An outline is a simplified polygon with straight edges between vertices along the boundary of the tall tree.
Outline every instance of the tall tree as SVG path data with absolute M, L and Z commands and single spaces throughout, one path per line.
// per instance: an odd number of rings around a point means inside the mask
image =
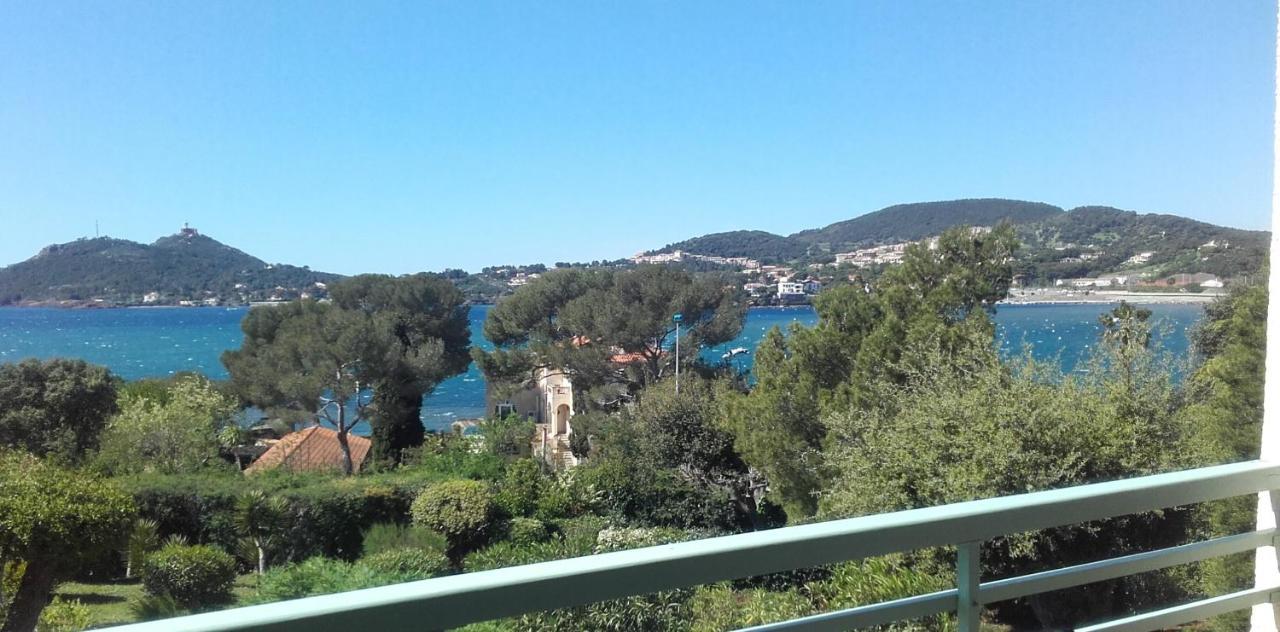
M 117 409 L 116 396 L 117 379 L 105 368 L 88 364 L 81 360 L 57 359 L 43 361 L 31 359 L 14 364 L 0 365 L 0 447 L 10 447 L 71 462 L 78 462 L 86 452 L 97 447 L 100 433 Z
M 464 296 L 444 277 L 424 273 L 400 277 L 368 274 L 353 277 L 330 287 L 331 296 L 338 307 L 378 317 L 377 321 L 388 328 L 392 344 L 389 362 L 373 385 L 373 400 L 370 418 L 373 444 L 371 457 L 379 462 L 399 462 L 404 449 L 421 445 L 425 436 L 420 416 L 423 401 L 442 381 L 465 371 L 470 361 L 470 335 L 468 311 Z
M 336 430 L 343 457 L 343 471 L 350 475 L 354 470 L 348 439 L 351 429 L 360 422 L 368 420 L 369 388 L 400 360 L 386 315 L 373 315 L 303 299 L 285 305 L 251 309 L 241 324 L 245 337 L 241 349 L 223 353 L 222 360 L 231 376 L 232 383 L 245 401 L 274 412 L 291 421 L 321 420 Z
M 674 268 L 648 265 L 621 271 L 554 270 L 522 288 L 492 309 L 485 325 L 485 335 L 499 348 L 492 352 L 474 352 L 487 377 L 498 382 L 528 380 L 537 367 L 552 366 L 569 372 L 577 388 L 585 391 L 606 386 L 621 387 L 611 392 L 630 398 L 642 386 L 665 377 L 674 365 L 671 349 L 675 333 L 674 314 L 682 314 L 680 347 L 684 362 L 696 357 L 700 349 L 732 340 L 741 330 L 747 307 L 741 293 L 716 274 L 694 274 Z
M 822 444 L 826 431 L 819 418 L 818 387 L 812 376 L 801 370 L 799 364 L 790 361 L 787 343 L 780 329 L 775 328 L 768 332 L 756 349 L 754 367 L 760 378 L 748 394 L 726 394 L 719 423 L 733 434 L 735 447 L 747 462 L 762 470 L 767 475 L 769 496 L 793 517 L 811 516 L 817 509 L 817 494 L 821 481 Z

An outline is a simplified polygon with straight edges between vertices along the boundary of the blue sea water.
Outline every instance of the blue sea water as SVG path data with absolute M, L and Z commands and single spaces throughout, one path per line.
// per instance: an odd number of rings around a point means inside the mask
M 126 379 L 163 376 L 182 371 L 198 371 L 218 380 L 227 377 L 219 358 L 222 352 L 239 346 L 243 337 L 238 326 L 248 308 L 146 308 L 74 310 L 43 308 L 0 308 L 0 362 L 13 362 L 25 358 L 75 357 L 106 366 Z M 1019 353 L 1025 343 L 1040 360 L 1057 357 L 1068 372 L 1087 354 L 1098 338 L 1097 316 L 1111 307 L 1106 305 L 1058 305 L 1001 305 L 996 315 L 1000 343 L 1005 353 Z M 431 429 L 445 429 L 454 420 L 484 416 L 484 380 L 473 364 L 466 373 L 443 382 L 426 401 L 422 413 L 424 425 Z M 739 338 L 703 354 L 713 361 L 732 348 L 743 347 L 750 350 L 729 360 L 740 370 L 749 370 L 756 343 L 775 325 L 786 329 L 792 322 L 807 326 L 817 321 L 811 307 L 752 308 Z M 1180 357 L 1188 351 L 1188 330 L 1204 315 L 1200 305 L 1152 305 L 1153 319 L 1167 331 L 1163 338 L 1164 347 Z M 489 307 L 476 305 L 469 314 L 473 343 L 490 350 L 493 346 L 483 337 L 482 326 Z

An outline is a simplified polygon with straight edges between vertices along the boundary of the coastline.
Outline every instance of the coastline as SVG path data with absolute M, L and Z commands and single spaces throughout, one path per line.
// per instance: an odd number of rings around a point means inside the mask
M 999 302 L 1000 305 L 1076 304 L 1115 304 L 1123 302 L 1134 304 L 1207 304 L 1227 294 L 1219 292 L 1187 293 L 1163 293 L 1120 291 L 1079 291 L 1048 289 L 1032 289 L 1030 290 L 1012 290 L 1008 298 Z

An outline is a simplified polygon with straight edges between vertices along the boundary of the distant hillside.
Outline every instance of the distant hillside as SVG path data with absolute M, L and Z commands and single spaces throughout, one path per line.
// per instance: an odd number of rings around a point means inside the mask
M 804 256 L 807 251 L 807 245 L 797 240 L 763 231 L 753 230 L 741 230 L 709 234 L 669 245 L 655 252 L 661 253 L 681 251 L 697 254 L 714 255 L 728 257 L 748 257 L 770 261 L 786 261 Z
M 288 265 L 273 265 L 187 228 L 181 233 L 162 238 L 150 245 L 106 237 L 86 239 L 46 247 L 31 259 L 0 269 L 0 304 L 30 303 L 56 301 L 92 301 L 96 299 L 115 304 L 171 304 L 186 300 L 199 301 L 212 298 L 224 303 L 241 303 L 253 300 L 265 300 L 275 296 L 290 298 L 304 292 L 317 292 L 316 282 L 328 284 L 341 276 Z M 146 296 L 153 293 L 152 300 L 147 301 Z
M 749 257 L 770 263 L 830 260 L 830 255 L 873 245 L 918 240 L 933 236 L 956 225 L 993 226 L 1005 220 L 1014 224 L 1024 247 L 1019 255 L 1020 270 L 1030 281 L 1091 276 L 1124 270 L 1136 270 L 1154 275 L 1205 272 L 1227 277 L 1257 272 L 1266 258 L 1269 233 L 1228 228 L 1172 215 L 1143 214 L 1107 207 L 1081 207 L 1069 211 L 1044 203 L 1002 199 L 968 199 L 896 205 L 821 228 L 804 230 L 786 237 L 761 231 L 737 231 L 711 234 L 672 244 L 654 252 L 684 251 L 703 255 Z M 1134 262 L 1133 257 L 1151 252 L 1150 256 Z
M 1043 278 L 1066 278 L 1095 276 L 1100 273 L 1137 269 L 1159 275 L 1166 274 L 1204 272 L 1226 277 L 1258 272 L 1267 255 L 1270 235 L 1264 231 L 1251 231 L 1219 226 L 1178 216 L 1159 214 L 1144 214 L 1107 207 L 1079 207 L 1044 221 L 1018 226 L 1018 235 L 1023 244 L 1022 258 L 1032 276 Z M 1142 263 L 1126 263 L 1131 257 L 1150 252 L 1150 258 Z
M 818 229 L 807 230 L 791 235 L 789 239 L 822 246 L 829 251 L 840 251 L 876 243 L 889 243 L 917 240 L 938 234 L 955 225 L 992 226 L 1006 220 L 1016 224 L 1036 222 L 1063 214 L 1063 209 L 1048 204 L 1004 199 L 966 199 L 961 200 L 903 204 L 896 205 Z

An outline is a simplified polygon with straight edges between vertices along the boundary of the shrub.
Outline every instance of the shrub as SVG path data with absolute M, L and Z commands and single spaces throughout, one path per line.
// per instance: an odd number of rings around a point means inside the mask
M 543 542 L 533 543 L 519 543 L 512 541 L 502 541 L 472 553 L 466 557 L 465 567 L 468 572 L 488 570 L 590 555 L 592 552 L 590 544 L 580 541 L 570 541 L 558 539 L 554 539 Z
M 89 608 L 78 600 L 65 601 L 59 597 L 55 597 L 42 611 L 35 632 L 81 632 L 89 627 L 91 620 L 91 612 Z
M 548 541 L 552 536 L 551 530 L 547 524 L 539 520 L 528 518 L 518 517 L 511 520 L 508 527 L 508 538 L 513 542 L 519 544 L 530 544 Z
M 535 512 L 546 484 L 546 479 L 542 471 L 542 467 L 535 459 L 527 458 L 514 461 L 508 465 L 496 497 L 497 504 L 510 516 L 530 516 Z
M 726 586 L 702 587 L 695 592 L 689 606 L 692 619 L 691 632 L 714 632 L 760 625 L 806 616 L 814 612 L 814 606 L 804 595 L 795 590 L 776 592 L 759 589 L 734 591 Z
M 531 443 L 535 430 L 535 422 L 513 415 L 504 417 L 485 420 L 479 427 L 484 440 L 484 446 L 487 452 L 500 457 L 509 458 L 529 457 L 531 450 Z
M 353 577 L 352 565 L 344 561 L 323 557 L 313 557 L 303 562 L 270 569 L 260 577 L 257 594 L 250 602 L 265 603 L 318 595 L 330 594 L 369 586 Z
M 441 554 L 411 549 L 381 553 L 354 563 L 317 556 L 300 563 L 273 568 L 260 577 L 257 594 L 245 601 L 249 603 L 266 603 L 311 596 L 331 594 L 428 578 L 442 574 L 448 569 L 448 562 Z
M 361 559 L 357 564 L 363 566 L 381 579 L 387 579 L 389 583 L 422 580 L 446 574 L 449 569 L 449 561 L 441 552 L 410 548 L 382 552 Z
M 367 557 L 388 551 L 395 551 L 408 548 L 442 553 L 446 550 L 447 542 L 440 534 L 422 527 L 392 523 L 377 523 L 364 532 L 362 551 L 363 556 Z
M 427 489 L 413 502 L 411 510 L 415 524 L 429 528 L 443 535 L 448 542 L 447 556 L 455 566 L 459 566 L 463 557 L 470 551 L 482 544 L 488 536 L 495 512 L 495 507 L 486 485 L 475 481 L 449 481 Z
M 474 451 L 475 442 L 470 438 L 450 435 L 431 435 L 422 447 L 406 450 L 403 469 L 434 474 L 441 478 L 450 478 L 459 477 L 474 480 L 496 481 L 502 478 L 505 459 L 487 451 Z
M 187 613 L 172 597 L 165 595 L 149 595 L 145 594 L 129 602 L 128 607 L 131 614 L 139 621 L 147 621 L 174 617 Z
M 691 534 L 677 529 L 667 528 L 605 528 L 598 533 L 594 552 L 600 553 L 632 549 L 673 543 L 688 540 L 692 538 Z
M 182 608 L 196 609 L 227 602 L 231 596 L 231 589 L 236 577 L 236 562 L 230 555 L 218 549 L 204 545 L 187 546 L 177 545 L 168 545 L 147 557 L 141 571 L 142 582 L 147 592 L 152 595 L 164 595 L 170 597 Z

